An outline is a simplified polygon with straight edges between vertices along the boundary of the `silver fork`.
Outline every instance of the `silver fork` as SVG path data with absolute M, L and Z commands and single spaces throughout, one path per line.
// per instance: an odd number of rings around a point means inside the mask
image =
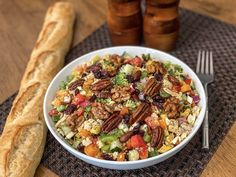
M 202 149 L 209 150 L 209 137 L 208 118 L 208 95 L 207 88 L 208 84 L 213 82 L 214 80 L 214 75 L 213 62 L 213 58 L 212 51 L 199 51 L 198 55 L 198 59 L 197 63 L 196 72 L 204 87 L 206 96 L 206 102 L 207 106 L 205 116 L 203 123 L 203 129 L 202 134 L 203 132 L 202 145 Z

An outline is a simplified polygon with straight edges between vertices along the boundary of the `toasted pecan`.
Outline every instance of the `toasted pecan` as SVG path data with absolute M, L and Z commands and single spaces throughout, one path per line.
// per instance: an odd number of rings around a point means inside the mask
M 141 103 L 136 109 L 133 114 L 130 120 L 129 121 L 130 124 L 132 124 L 136 122 L 140 122 L 144 120 L 145 118 L 151 114 L 151 108 L 150 104 L 146 103 Z
M 117 113 L 115 113 L 112 115 L 107 119 L 105 121 L 102 126 L 102 130 L 104 133 L 108 133 L 114 129 L 118 127 L 118 126 L 122 120 L 123 117 Z
M 160 148 L 163 144 L 164 137 L 164 133 L 163 129 L 159 126 L 154 129 L 152 129 L 152 135 L 151 144 L 150 142 L 151 147 L 155 147 Z
M 91 89 L 94 91 L 100 91 L 107 88 L 112 85 L 112 83 L 110 79 L 106 78 L 107 79 L 102 79 L 98 81 L 91 86 Z
M 152 97 L 153 97 L 158 93 L 160 89 L 162 84 L 160 83 L 162 82 L 158 82 L 155 78 L 150 78 L 147 82 L 145 86 L 144 93 L 144 94 L 149 96 Z

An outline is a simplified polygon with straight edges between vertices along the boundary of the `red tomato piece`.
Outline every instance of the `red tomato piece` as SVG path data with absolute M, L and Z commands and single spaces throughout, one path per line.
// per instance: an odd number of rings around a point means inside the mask
M 58 111 L 55 109 L 51 109 L 53 110 L 50 110 L 48 114 L 49 116 L 53 116 L 58 114 Z
M 79 103 L 79 106 L 84 107 L 89 106 L 90 105 L 90 101 L 88 100 L 84 100 L 83 102 Z
M 148 150 L 147 146 L 143 146 L 145 147 L 140 147 L 139 150 L 138 149 L 140 159 L 144 159 L 148 158 Z
M 129 63 L 132 65 L 140 67 L 142 63 L 142 59 L 140 57 L 136 56 L 136 57 L 130 60 Z
M 190 85 L 191 83 L 191 79 L 189 78 L 185 78 L 184 81 L 186 84 Z
M 181 88 L 181 86 L 177 85 L 175 85 L 172 87 L 173 91 L 178 92 L 180 92 Z
M 73 101 L 76 105 L 77 105 L 83 102 L 84 100 L 85 102 L 85 97 L 82 95 L 78 93 L 75 97 Z
M 131 137 L 130 142 L 132 147 L 134 148 L 138 148 L 146 146 L 146 144 L 143 139 L 140 135 L 135 135 Z

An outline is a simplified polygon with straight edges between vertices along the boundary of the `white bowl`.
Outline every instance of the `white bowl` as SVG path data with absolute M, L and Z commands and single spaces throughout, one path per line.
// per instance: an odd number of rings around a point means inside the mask
M 163 161 L 172 156 L 185 147 L 187 143 L 191 140 L 196 133 L 200 127 L 203 121 L 206 108 L 206 98 L 204 90 L 202 85 L 196 74 L 184 63 L 175 57 L 164 52 L 149 48 L 142 47 L 126 46 L 120 47 L 112 47 L 99 50 L 91 52 L 78 58 L 63 68 L 54 78 L 50 84 L 47 90 L 44 101 L 44 115 L 46 123 L 49 129 L 52 134 L 61 145 L 72 154 L 82 160 L 90 164 L 105 168 L 114 169 L 124 170 L 131 169 L 136 169 L 145 167 L 153 165 Z M 121 55 L 125 51 L 132 55 L 140 55 L 146 53 L 150 53 L 152 57 L 162 61 L 169 61 L 173 63 L 181 66 L 194 82 L 201 99 L 199 103 L 201 110 L 199 115 L 190 134 L 179 144 L 169 151 L 164 153 L 157 156 L 142 160 L 132 161 L 126 161 L 122 162 L 97 159 L 86 155 L 72 148 L 56 130 L 53 122 L 48 115 L 48 113 L 52 107 L 51 108 L 51 103 L 54 97 L 59 85 L 61 81 L 66 79 L 66 76 L 70 74 L 73 69 L 77 66 L 91 59 L 94 55 L 117 54 Z

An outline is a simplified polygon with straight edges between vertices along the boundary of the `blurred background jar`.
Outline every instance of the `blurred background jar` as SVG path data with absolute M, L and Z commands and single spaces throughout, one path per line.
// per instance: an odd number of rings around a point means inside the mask
M 179 0 L 146 0 L 146 9 L 144 15 L 143 29 L 144 37 L 144 41 L 147 46 L 161 50 L 166 51 L 173 49 L 177 41 L 179 30 L 179 17 L 178 10 Z
M 113 45 L 139 45 L 141 41 L 142 35 L 142 13 L 140 5 L 140 0 L 108 0 L 108 9 L 107 20 L 109 32 Z

